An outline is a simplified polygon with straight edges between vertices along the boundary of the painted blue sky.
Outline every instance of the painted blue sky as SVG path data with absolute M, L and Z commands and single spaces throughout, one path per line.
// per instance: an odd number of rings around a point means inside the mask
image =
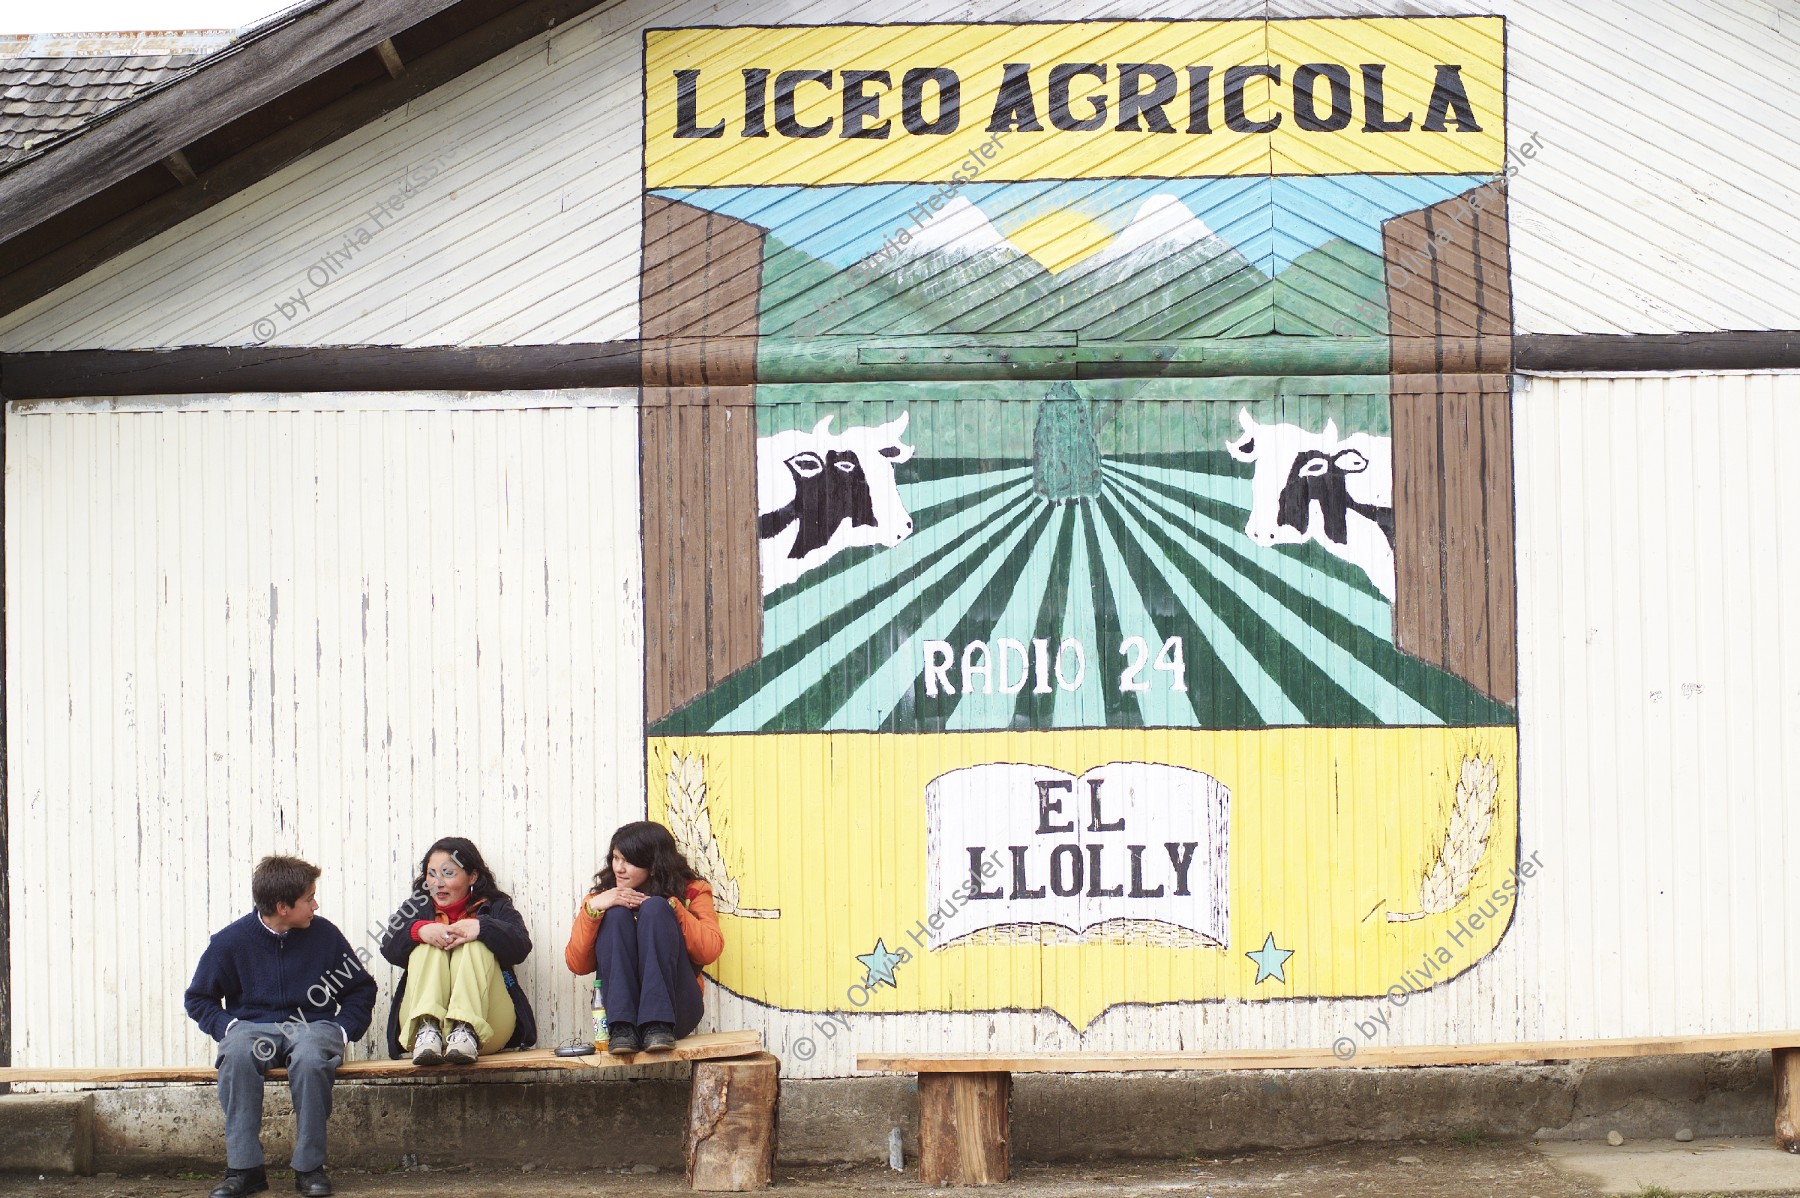
M 1381 221 L 1464 192 L 1489 178 L 1480 175 L 1348 176 L 1261 176 L 1174 180 L 1151 179 L 1047 181 L 967 184 L 960 190 L 1004 235 L 1051 210 L 1071 210 L 1102 225 L 1117 237 L 1144 201 L 1156 195 L 1175 196 L 1208 226 L 1271 276 L 1303 253 L 1338 237 L 1381 255 Z M 779 186 L 664 190 L 655 193 L 763 226 L 787 243 L 842 269 L 877 251 L 887 238 L 914 223 L 906 213 L 939 190 L 938 184 L 875 184 L 826 187 Z

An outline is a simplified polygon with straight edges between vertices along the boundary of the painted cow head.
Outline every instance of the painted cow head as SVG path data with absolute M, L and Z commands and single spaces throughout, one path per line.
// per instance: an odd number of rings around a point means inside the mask
M 905 413 L 884 425 L 852 427 L 837 435 L 830 431 L 835 417 L 825 416 L 811 431 L 793 430 L 758 439 L 759 533 L 765 593 L 826 561 L 847 547 L 863 545 L 896 545 L 912 533 L 912 523 L 896 484 L 893 467 L 911 459 L 915 449 L 901 441 L 910 417 Z
M 1236 460 L 1254 464 L 1251 512 L 1244 531 L 1259 547 L 1315 541 L 1337 556 L 1362 568 L 1379 590 L 1391 600 L 1394 588 L 1391 439 L 1363 433 L 1340 437 L 1334 420 L 1328 420 L 1323 431 L 1315 434 L 1293 424 L 1260 424 L 1241 408 L 1242 435 L 1225 446 Z

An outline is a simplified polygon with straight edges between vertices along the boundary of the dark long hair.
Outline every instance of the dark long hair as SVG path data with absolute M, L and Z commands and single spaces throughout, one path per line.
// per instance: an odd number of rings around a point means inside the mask
M 440 852 L 448 853 L 461 868 L 476 875 L 470 894 L 470 902 L 478 899 L 491 900 L 510 898 L 500 889 L 477 847 L 468 838 L 452 836 L 439 839 L 427 849 L 421 860 L 418 874 L 413 883 L 413 894 L 428 896 L 426 873 L 432 856 Z
M 689 884 L 700 879 L 700 875 L 689 865 L 666 826 L 650 821 L 639 821 L 623 825 L 613 834 L 602 867 L 593 880 L 595 894 L 617 886 L 611 861 L 613 851 L 617 850 L 628 862 L 649 871 L 643 893 L 676 898 L 684 897 Z

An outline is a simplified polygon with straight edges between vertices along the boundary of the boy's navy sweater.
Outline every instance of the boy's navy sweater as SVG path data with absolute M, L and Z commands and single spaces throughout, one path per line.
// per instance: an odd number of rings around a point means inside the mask
M 221 1041 L 232 1019 L 257 1023 L 281 1023 L 293 1019 L 334 1022 L 342 1027 L 349 1041 L 359 1041 L 370 1025 L 377 986 L 338 927 L 316 916 L 308 927 L 292 929 L 282 936 L 271 931 L 253 911 L 214 935 L 201 958 L 184 999 L 187 1013 L 209 1036 Z

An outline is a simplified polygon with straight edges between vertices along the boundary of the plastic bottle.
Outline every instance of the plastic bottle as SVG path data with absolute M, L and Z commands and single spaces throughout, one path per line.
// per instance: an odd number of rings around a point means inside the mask
M 591 1014 L 592 1012 L 593 1038 L 596 1051 L 603 1052 L 607 1050 L 609 1037 L 605 1008 L 603 1003 L 601 983 L 597 975 L 593 984 Z

